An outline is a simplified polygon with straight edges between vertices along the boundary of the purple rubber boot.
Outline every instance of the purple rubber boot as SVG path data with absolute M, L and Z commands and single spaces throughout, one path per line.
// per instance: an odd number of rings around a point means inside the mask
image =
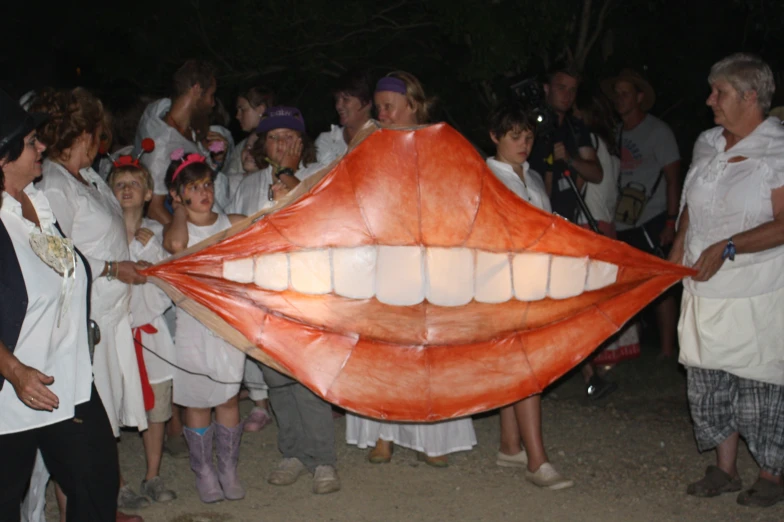
M 211 425 L 203 435 L 186 427 L 183 431 L 189 448 L 190 465 L 196 476 L 196 488 L 201 501 L 205 503 L 212 503 L 224 500 L 224 495 L 219 482 L 218 475 L 213 460 L 213 437 L 215 430 Z
M 245 498 L 245 491 L 240 482 L 237 469 L 240 445 L 243 432 L 243 426 L 241 422 L 233 428 L 228 428 L 216 422 L 217 423 L 213 423 L 217 439 L 216 444 L 217 448 L 217 462 L 218 478 L 226 499 L 231 500 L 239 500 Z

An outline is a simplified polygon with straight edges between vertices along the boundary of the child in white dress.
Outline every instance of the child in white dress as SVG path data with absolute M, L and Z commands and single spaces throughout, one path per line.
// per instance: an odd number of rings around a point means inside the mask
M 173 385 L 174 403 L 185 407 L 184 434 L 188 444 L 191 467 L 196 475 L 196 486 L 201 500 L 206 503 L 244 498 L 245 492 L 238 479 L 237 466 L 242 427 L 239 416 L 238 395 L 244 368 L 245 354 L 214 334 L 197 320 L 182 309 L 178 309 L 175 339 L 178 369 L 175 369 Z M 166 175 L 166 184 L 170 194 L 174 211 L 173 219 L 164 232 L 163 247 L 171 253 L 177 253 L 227 228 L 245 216 L 214 213 L 214 173 L 200 154 L 186 154 L 179 148 L 172 153 L 172 160 Z M 213 464 L 213 438 L 216 439 L 218 467 Z M 215 423 L 210 417 L 215 408 Z

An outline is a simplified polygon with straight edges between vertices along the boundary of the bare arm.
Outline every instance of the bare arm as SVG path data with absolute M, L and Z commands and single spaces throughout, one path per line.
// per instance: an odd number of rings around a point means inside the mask
M 164 204 L 166 196 L 155 194 L 150 202 L 148 210 L 148 217 L 157 221 L 165 226 L 169 224 L 172 220 L 172 216 L 165 208 Z
M 600 163 L 598 160 L 595 149 L 591 147 L 582 147 L 578 149 L 579 157 L 572 159 L 572 163 L 575 169 L 578 173 L 585 181 L 593 183 L 600 183 L 603 178 L 603 171 Z
M 685 207 L 680 217 L 680 223 L 674 238 L 672 247 L 667 261 L 678 264 L 682 264 L 683 260 L 685 245 L 685 238 L 689 223 L 689 218 L 688 207 Z
M 231 224 L 233 225 L 246 218 L 247 216 L 240 214 L 228 214 L 227 216 Z
M 163 247 L 169 252 L 173 254 L 179 253 L 187 248 L 189 238 L 187 226 L 187 209 L 177 201 L 174 206 L 175 210 L 174 215 L 170 223 L 164 227 L 163 238 Z
M 46 375 L 37 370 L 22 363 L 10 352 L 4 343 L 0 340 L 0 373 L 13 387 L 18 397 L 24 404 L 33 409 L 51 411 L 59 406 L 59 398 L 47 387 L 54 382 L 54 378 Z
M 681 193 L 680 170 L 680 160 L 676 160 L 662 168 L 666 186 L 666 198 L 668 222 L 660 235 L 660 244 L 663 246 L 670 244 L 673 240 L 675 235 L 675 228 L 669 217 L 678 215 Z

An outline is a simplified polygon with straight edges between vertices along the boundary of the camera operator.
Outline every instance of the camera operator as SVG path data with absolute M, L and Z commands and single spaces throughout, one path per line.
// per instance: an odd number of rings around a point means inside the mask
M 575 69 L 561 65 L 550 72 L 544 85 L 545 100 L 555 117 L 552 126 L 556 127 L 548 133 L 538 133 L 530 158 L 531 167 L 538 172 L 545 173 L 545 183 L 553 211 L 575 223 L 579 208 L 577 196 L 564 176 L 565 171 L 571 174 L 577 186 L 581 190 L 586 182 L 599 183 L 603 180 L 603 173 L 591 140 L 590 134 L 583 123 L 570 113 L 575 100 L 580 79 Z
M 600 183 L 603 178 L 603 172 L 589 131 L 583 122 L 571 114 L 580 80 L 578 71 L 566 66 L 559 66 L 549 72 L 544 88 L 546 109 L 542 114 L 535 144 L 529 158 L 531 168 L 544 174 L 545 184 L 553 212 L 576 224 L 580 210 L 578 193 L 566 177 L 571 176 L 577 189 L 584 196 L 585 183 Z M 618 385 L 601 377 L 589 361 L 580 366 L 586 385 L 586 395 L 594 401 L 612 393 Z

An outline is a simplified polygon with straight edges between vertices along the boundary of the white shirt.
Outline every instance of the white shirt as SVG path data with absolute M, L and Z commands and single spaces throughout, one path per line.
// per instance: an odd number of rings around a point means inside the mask
M 143 346 L 142 351 L 149 382 L 153 384 L 171 380 L 173 375 L 173 368 L 168 362 L 176 363 L 176 353 L 172 337 L 163 315 L 166 310 L 172 306 L 171 300 L 160 288 L 151 282 L 141 285 L 134 285 L 131 289 L 131 298 L 130 305 L 132 317 L 131 326 L 134 328 L 149 324 L 156 329 L 157 333 L 149 334 L 142 331 L 141 336 Z M 144 245 L 135 238 L 129 246 L 132 261 L 146 261 L 155 264 L 169 257 L 162 245 L 163 226 L 156 221 L 144 218 L 141 227 L 153 231 L 155 235 Z
M 685 181 L 681 208 L 688 204 L 689 220 L 685 241 L 684 265 L 692 266 L 708 246 L 773 220 L 771 190 L 784 186 L 784 129 L 775 118 L 769 118 L 760 124 L 753 132 L 727 151 L 722 126 L 702 133 L 695 144 L 692 164 Z M 725 261 L 717 273 L 708 282 L 696 282 L 689 278 L 684 281 L 684 287 L 697 296 L 719 298 L 748 297 L 765 294 L 784 287 L 784 244 L 758 253 L 737 254 L 734 261 Z M 744 161 L 733 163 L 727 161 L 735 157 L 747 157 Z
M 498 179 L 510 190 L 523 200 L 540 209 L 551 212 L 550 200 L 547 195 L 544 183 L 540 175 L 530 168 L 528 162 L 523 163 L 523 174 L 525 182 L 517 175 L 512 166 L 506 163 L 496 160 L 495 157 L 491 157 L 486 160 L 488 166 Z
M 0 435 L 23 431 L 56 423 L 73 417 L 75 406 L 91 399 L 92 374 L 87 337 L 86 297 L 87 285 L 86 273 L 81 259 L 76 256 L 76 281 L 69 295 L 68 311 L 61 316 L 59 328 L 57 323 L 60 312 L 59 302 L 63 277 L 41 260 L 31 248 L 29 241 L 31 233 L 40 232 L 61 237 L 54 225 L 54 218 L 45 195 L 30 184 L 25 190 L 35 209 L 41 226 L 41 232 L 32 223 L 23 217 L 21 203 L 3 192 L 0 216 L 10 236 L 23 276 L 28 297 L 28 306 L 13 355 L 21 362 L 54 378 L 54 383 L 49 388 L 59 399 L 59 408 L 52 412 L 33 410 L 19 400 L 12 385 L 6 381 L 0 392 Z
M 185 154 L 196 153 L 209 157 L 209 153 L 199 144 L 185 138 L 175 129 L 163 120 L 170 110 L 172 103 L 170 99 L 164 98 L 149 104 L 141 117 L 134 143 L 134 151 L 138 153 L 141 149 L 141 143 L 144 138 L 154 139 L 155 145 L 154 151 L 142 155 L 140 161 L 149 171 L 153 179 L 154 186 L 153 191 L 155 195 L 168 195 L 165 180 L 166 173 L 171 162 L 171 153 L 181 147 Z M 229 202 L 230 192 L 228 179 L 222 172 L 216 172 L 214 183 L 214 190 L 215 204 L 213 208 L 216 212 L 222 211 Z M 229 139 L 229 149 L 226 154 L 230 154 L 233 143 L 229 131 L 219 126 L 211 126 L 210 130 L 217 132 Z
M 317 158 L 317 162 L 323 165 L 328 165 L 333 161 L 346 152 L 348 147 L 344 139 L 343 128 L 336 125 L 331 125 L 330 131 L 321 133 L 316 139 L 315 143 Z
M 80 174 L 87 184 L 81 183 L 60 164 L 46 159 L 43 166 L 43 179 L 38 186 L 48 198 L 53 212 L 65 234 L 73 239 L 74 243 L 87 258 L 93 272 L 93 282 L 91 296 L 91 315 L 101 330 L 101 342 L 96 348 L 93 361 L 95 384 L 107 412 L 114 431 L 118 436 L 120 424 L 146 429 L 147 422 L 142 398 L 139 372 L 130 325 L 130 289 L 128 285 L 116 279 L 110 281 L 107 277 L 100 277 L 105 261 L 126 261 L 130 259 L 124 222 L 119 204 L 106 183 L 91 169 L 81 169 Z
M 268 166 L 264 169 L 248 175 L 243 178 L 236 191 L 227 213 L 249 216 L 272 206 L 276 203 L 269 199 L 269 188 L 273 184 L 272 173 L 272 167 Z M 295 175 L 298 180 L 303 181 L 323 168 L 321 164 L 317 162 L 305 167 L 301 164 Z
M 615 213 L 618 196 L 618 178 L 620 170 L 620 159 L 610 153 L 604 140 L 592 133 L 592 138 L 596 144 L 597 156 L 603 171 L 603 180 L 599 183 L 585 183 L 585 189 L 584 200 L 590 212 L 597 221 L 613 223 L 615 219 Z M 583 224 L 588 223 L 586 218 L 580 210 L 578 216 L 578 223 Z

